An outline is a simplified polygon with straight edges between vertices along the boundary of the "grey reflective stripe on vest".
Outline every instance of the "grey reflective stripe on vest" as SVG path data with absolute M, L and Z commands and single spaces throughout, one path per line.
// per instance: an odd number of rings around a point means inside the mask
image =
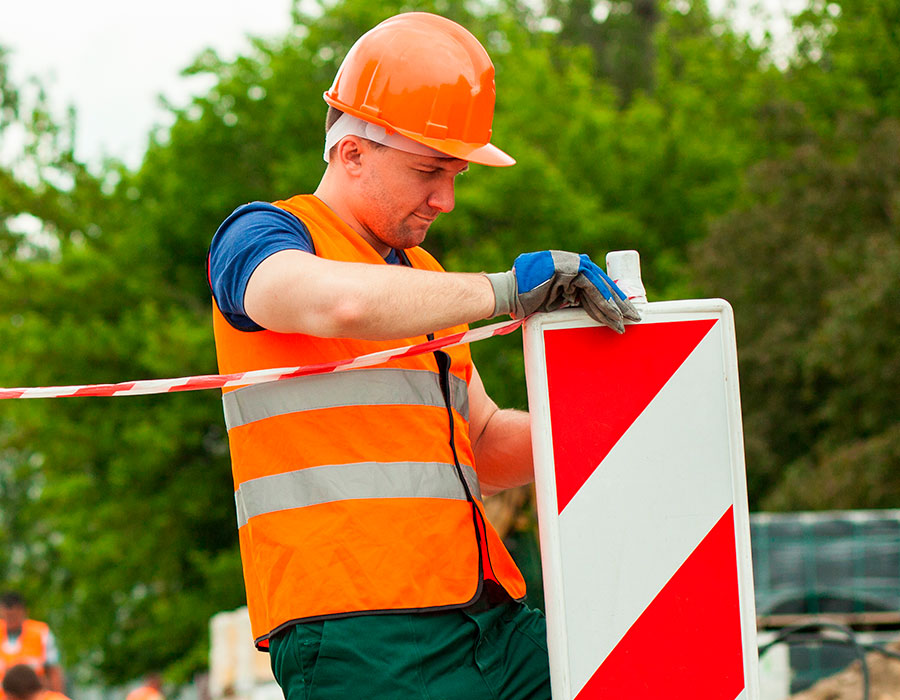
M 415 370 L 391 368 L 340 371 L 248 386 L 224 394 L 223 399 L 226 427 L 230 429 L 259 420 L 300 411 L 360 405 L 407 405 L 445 407 L 437 373 L 426 370 Z M 452 406 L 468 421 L 468 389 L 465 381 L 450 374 Z
M 243 483 L 235 493 L 238 527 L 245 525 L 250 518 L 268 513 L 349 499 L 378 498 L 437 498 L 459 500 L 468 500 L 453 464 L 428 462 L 405 462 L 389 463 L 367 462 L 315 467 L 253 479 Z M 480 489 L 476 473 L 472 467 L 462 465 L 463 474 L 474 497 L 481 501 Z

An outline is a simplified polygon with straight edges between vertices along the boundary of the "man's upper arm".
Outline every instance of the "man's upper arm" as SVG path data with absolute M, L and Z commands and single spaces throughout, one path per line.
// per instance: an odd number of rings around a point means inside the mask
M 530 418 L 527 412 L 510 409 L 501 410 L 487 394 L 477 370 L 473 369 L 473 375 L 469 385 L 470 436 L 476 461 L 476 467 L 484 496 L 491 495 L 501 490 L 530 483 L 534 479 L 531 443 Z
M 331 320 L 344 301 L 339 293 L 333 289 L 335 279 L 341 275 L 333 268 L 339 264 L 299 250 L 283 250 L 274 253 L 260 262 L 253 272 L 246 286 L 244 305 L 247 316 L 262 327 L 279 332 L 299 332 L 326 337 L 335 337 L 331 330 Z
M 250 331 L 261 330 L 264 326 L 251 317 L 246 311 L 246 291 L 248 283 L 258 266 L 269 257 L 287 250 L 314 252 L 312 239 L 303 222 L 293 215 L 273 205 L 261 202 L 255 202 L 237 208 L 221 225 L 212 240 L 209 257 L 209 275 L 212 292 L 218 306 L 229 323 L 239 330 Z
M 484 385 L 477 370 L 473 364 L 472 376 L 469 385 L 469 429 L 470 439 L 474 449 L 484 433 L 486 426 L 495 412 L 499 410 L 497 405 L 486 392 Z

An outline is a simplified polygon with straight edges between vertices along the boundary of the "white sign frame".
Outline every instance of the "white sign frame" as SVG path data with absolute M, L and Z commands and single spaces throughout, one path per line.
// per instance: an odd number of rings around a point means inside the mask
M 581 658 L 584 640 L 602 636 L 602 631 L 577 629 L 607 618 L 584 610 L 584 600 L 568 601 L 567 571 L 578 567 L 564 566 L 563 559 L 567 557 L 570 562 L 582 559 L 584 551 L 570 551 L 602 539 L 604 532 L 614 532 L 621 520 L 611 521 L 617 514 L 599 511 L 589 533 L 582 538 L 561 537 L 556 478 L 544 337 L 551 330 L 599 326 L 581 309 L 569 309 L 547 314 L 535 314 L 524 324 L 525 363 L 535 465 L 537 501 L 550 658 L 553 700 L 573 700 L 581 692 L 592 661 Z M 714 347 L 705 351 L 712 359 L 710 393 L 721 392 L 724 420 L 716 429 L 727 453 L 727 474 L 720 477 L 730 479 L 730 495 L 734 518 L 738 591 L 743 651 L 744 689 L 738 696 L 741 700 L 758 700 L 759 692 L 755 605 L 753 593 L 752 567 L 735 335 L 732 309 L 726 301 L 718 299 L 644 303 L 639 305 L 643 324 L 663 323 L 701 319 L 714 319 L 719 330 Z M 614 486 L 622 491 L 610 498 L 629 497 L 630 489 L 642 488 L 640 483 L 629 484 L 627 475 Z M 610 567 L 627 563 L 626 558 L 618 557 L 608 538 L 604 541 L 610 550 L 603 557 Z M 692 688 L 673 688 L 667 698 L 696 698 Z M 595 595 L 605 604 L 616 606 L 616 591 L 600 590 Z M 647 443 L 677 438 L 662 433 Z M 616 610 L 609 610 L 609 619 L 615 618 Z M 576 604 L 583 607 L 577 611 L 571 608 Z M 695 438 L 704 439 L 701 431 Z

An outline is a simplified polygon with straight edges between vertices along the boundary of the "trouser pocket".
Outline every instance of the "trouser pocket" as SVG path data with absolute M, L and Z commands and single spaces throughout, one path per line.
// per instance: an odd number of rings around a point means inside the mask
M 270 645 L 271 663 L 274 676 L 281 687 L 287 700 L 310 700 L 322 644 L 324 622 L 314 622 L 295 625 L 271 640 Z

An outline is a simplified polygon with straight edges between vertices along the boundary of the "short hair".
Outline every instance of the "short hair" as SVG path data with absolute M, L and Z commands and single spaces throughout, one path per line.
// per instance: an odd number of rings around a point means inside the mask
M 329 104 L 326 115 L 325 129 L 326 133 L 330 130 L 333 125 L 344 113 L 330 105 Z
M 24 597 L 20 593 L 13 591 L 6 591 L 0 597 L 0 605 L 7 608 L 16 607 L 24 607 L 26 606 Z
M 33 668 L 26 664 L 17 664 L 8 669 L 5 674 L 2 681 L 2 688 L 5 693 L 10 696 L 21 700 L 25 700 L 41 690 L 43 686 L 37 674 Z

